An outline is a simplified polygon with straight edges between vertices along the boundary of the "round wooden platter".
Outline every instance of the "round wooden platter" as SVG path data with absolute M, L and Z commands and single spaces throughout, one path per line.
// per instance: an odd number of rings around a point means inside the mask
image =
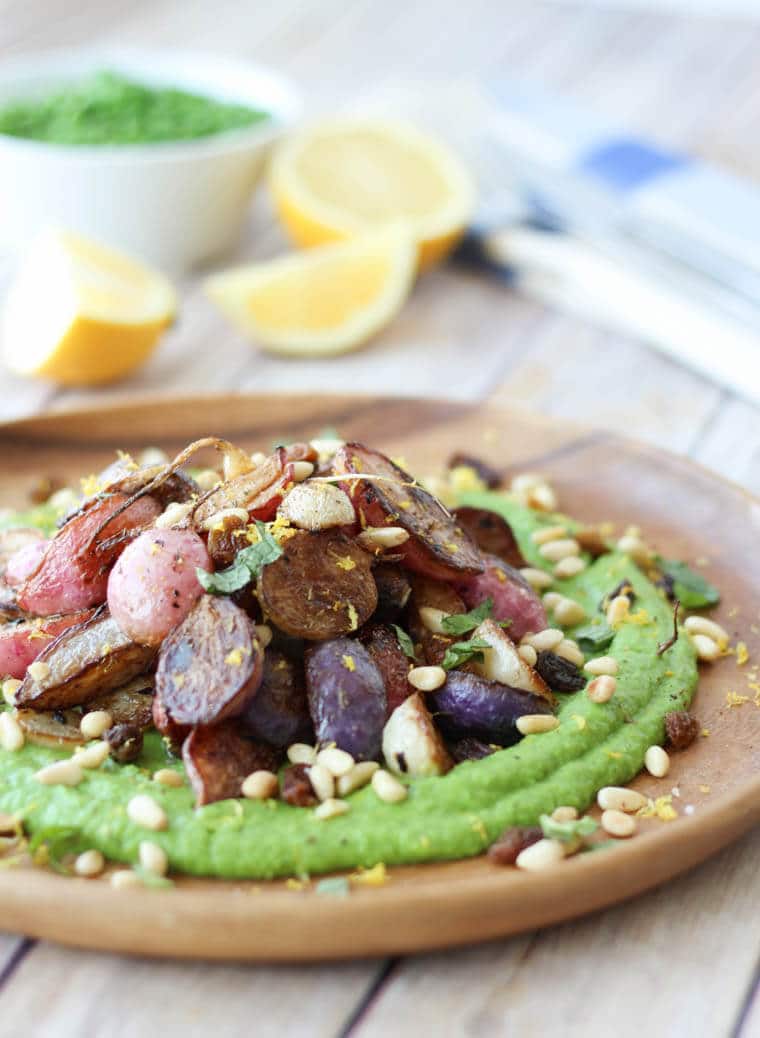
M 40 475 L 72 479 L 103 468 L 118 447 L 135 452 L 150 444 L 173 451 L 195 437 L 217 433 L 252 449 L 268 450 L 272 442 L 313 436 L 328 426 L 404 458 L 417 473 L 438 469 L 455 449 L 476 454 L 507 471 L 541 470 L 556 485 L 562 509 L 589 521 L 612 520 L 619 529 L 636 522 L 664 554 L 692 561 L 722 590 L 723 601 L 715 616 L 749 647 L 750 661 L 740 668 L 732 655 L 703 670 L 694 709 L 708 734 L 674 760 L 664 781 L 641 775 L 633 784 L 651 798 L 670 793 L 679 816 L 676 821 L 645 820 L 638 835 L 604 852 L 578 856 L 545 873 L 529 874 L 489 864 L 484 858 L 389 870 L 389 882 L 380 888 L 354 887 L 346 898 L 319 895 L 311 884 L 298 891 L 284 884 L 180 879 L 172 890 L 114 889 L 107 882 L 66 878 L 37 868 L 0 870 L 1 927 L 73 945 L 153 955 L 246 960 L 312 960 L 412 952 L 488 939 L 554 923 L 630 897 L 671 878 L 706 858 L 760 820 L 760 710 L 755 702 L 753 661 L 760 660 L 760 554 L 757 550 L 760 504 L 738 488 L 685 460 L 608 433 L 589 431 L 524 415 L 457 403 L 348 397 L 297 397 L 281 395 L 172 399 L 28 419 L 0 427 L 0 505 L 20 505 Z M 742 706 L 729 706 L 732 692 L 750 697 Z

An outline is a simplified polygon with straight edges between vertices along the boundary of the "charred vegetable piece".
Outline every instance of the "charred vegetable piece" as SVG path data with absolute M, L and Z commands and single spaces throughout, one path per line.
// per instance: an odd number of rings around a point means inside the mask
M 453 758 L 456 763 L 461 763 L 470 760 L 480 760 L 493 754 L 498 747 L 484 742 L 476 738 L 468 737 L 456 741 L 450 745 L 449 749 Z
M 193 729 L 191 725 L 180 725 L 173 721 L 158 697 L 154 695 L 152 702 L 152 715 L 153 723 L 163 738 L 168 748 L 176 755 L 180 754 L 183 743 Z
M 112 570 L 108 582 L 108 601 L 111 614 L 125 633 L 141 644 L 157 646 L 184 619 L 203 592 L 196 573 L 198 568 L 208 571 L 212 568 L 206 547 L 200 537 L 191 530 L 155 529 L 144 532 L 126 548 Z
M 40 654 L 39 661 L 47 664 L 48 674 L 35 681 L 28 672 L 16 694 L 16 704 L 40 710 L 62 709 L 88 703 L 99 695 L 117 688 L 150 668 L 155 658 L 155 650 L 135 643 L 124 634 L 113 619 L 106 613 L 95 616 L 76 627 L 66 630 Z
M 0 674 L 7 675 L 17 679 L 23 679 L 28 666 L 64 631 L 81 623 L 93 615 L 92 611 L 87 610 L 62 616 L 54 616 L 39 620 L 10 623 L 0 627 Z
M 453 515 L 460 526 L 467 531 L 482 553 L 497 557 L 510 566 L 518 569 L 527 565 L 523 557 L 511 528 L 505 519 L 499 514 L 486 509 L 464 506 L 453 509 Z
M 41 712 L 29 709 L 21 709 L 17 711 L 16 718 L 24 734 L 26 741 L 32 744 L 55 749 L 73 749 L 86 742 L 80 730 L 82 714 L 75 710 L 47 712 Z
M 225 481 L 202 496 L 193 513 L 193 521 L 197 529 L 202 529 L 205 522 L 221 511 L 232 508 L 248 508 L 262 498 L 269 501 L 277 492 L 270 489 L 279 484 L 286 467 L 283 457 L 282 450 L 278 450 L 252 470 Z
M 213 725 L 242 712 L 259 687 L 263 666 L 263 652 L 249 617 L 229 599 L 203 595 L 182 623 L 166 638 L 161 647 L 156 675 L 156 695 L 171 720 L 180 725 Z
M 241 549 L 247 547 L 249 543 L 246 536 L 247 524 L 239 517 L 235 515 L 229 515 L 222 518 L 212 526 L 208 533 L 207 548 L 214 569 L 222 569 L 230 566 Z
M 387 709 L 389 715 L 414 692 L 407 679 L 410 662 L 401 647 L 395 631 L 388 626 L 373 623 L 366 626 L 360 634 L 360 639 L 367 649 L 381 674 L 384 682 L 387 700 Z
M 439 728 L 450 739 L 473 737 L 491 744 L 507 746 L 519 740 L 520 735 L 516 727 L 517 719 L 526 714 L 551 714 L 551 707 L 544 698 L 488 680 L 475 674 L 459 671 L 450 671 L 446 683 L 439 689 L 427 696 Z
M 130 723 L 121 723 L 113 726 L 105 732 L 103 739 L 109 744 L 111 758 L 121 764 L 133 763 L 139 757 L 143 747 L 143 731 L 138 725 Z
M 299 441 L 290 444 L 284 445 L 281 449 L 284 455 L 285 462 L 307 461 L 315 465 L 318 460 L 318 452 L 311 442 Z
M 109 571 L 129 540 L 138 535 L 142 527 L 149 525 L 160 512 L 160 505 L 150 497 L 140 498 L 109 522 L 108 517 L 129 500 L 123 495 L 116 494 L 102 500 L 95 500 L 90 507 L 71 518 L 54 537 L 35 572 L 18 589 L 18 603 L 24 610 L 34 615 L 45 616 L 76 611 L 105 602 Z M 104 522 L 104 528 L 95 536 L 96 532 Z
M 314 739 L 306 692 L 303 663 L 294 661 L 270 646 L 265 653 L 261 686 L 241 717 L 241 723 L 250 735 L 273 746 L 285 748 L 295 742 L 311 743 Z
M 411 585 L 404 570 L 401 566 L 390 563 L 380 563 L 374 567 L 373 573 L 378 593 L 378 604 L 373 617 L 379 622 L 390 623 L 398 622 L 409 601 L 411 594 Z
M 281 779 L 281 799 L 295 807 L 308 807 L 316 805 L 318 801 L 308 776 L 308 767 L 303 764 L 297 764 L 288 767 L 283 771 Z
M 17 603 L 15 591 L 10 587 L 0 578 L 0 625 L 13 621 L 20 621 L 25 619 L 25 615 Z
M 258 581 L 258 596 L 265 615 L 287 634 L 313 641 L 326 640 L 354 631 L 369 619 L 377 605 L 377 590 L 371 570 L 371 557 L 353 540 L 339 531 L 334 530 L 315 533 L 299 531 L 282 543 L 283 554 L 263 569 Z
M 130 496 L 142 490 L 165 470 L 165 465 L 152 465 L 139 467 L 127 457 L 114 462 L 98 475 L 98 483 L 102 489 L 112 493 L 118 493 Z M 200 494 L 199 488 L 193 479 L 182 471 L 174 471 L 151 490 L 150 496 L 157 500 L 163 510 L 170 503 L 187 501 Z
M 438 580 L 454 580 L 463 576 L 482 572 L 483 568 L 478 548 L 438 501 L 414 481 L 412 477 L 382 454 L 356 443 L 344 445 L 336 454 L 333 465 L 337 474 L 355 473 L 375 478 L 347 479 L 344 485 L 359 515 L 367 526 L 386 526 L 390 524 L 401 527 L 409 533 L 410 539 L 399 549 L 406 567 Z
M 309 649 L 306 659 L 306 678 L 310 711 L 318 741 L 322 744 L 334 743 L 351 754 L 355 760 L 378 760 L 387 707 L 386 692 L 381 673 L 368 652 L 360 642 L 346 638 L 339 638 Z
M 412 777 L 422 777 L 445 774 L 453 766 L 453 762 L 425 704 L 421 693 L 415 692 L 393 711 L 383 730 L 382 745 L 383 755 L 389 770 Z
M 294 468 L 292 463 L 287 463 L 284 467 L 281 475 L 276 482 L 253 498 L 247 506 L 251 519 L 266 522 L 274 519 L 286 493 L 293 483 Z
M 152 675 L 141 675 L 112 692 L 100 695 L 88 703 L 88 711 L 102 710 L 109 713 L 114 725 L 130 724 L 142 729 L 148 728 L 153 722 L 152 714 L 154 685 Z
M 486 678 L 545 698 L 551 707 L 555 705 L 555 699 L 542 677 L 520 657 L 515 645 L 505 631 L 495 622 L 489 619 L 480 624 L 473 634 L 473 638 L 486 644 L 487 648 L 482 649 L 483 662 L 473 661 L 471 669 Z
M 578 691 L 586 686 L 586 679 L 578 667 L 568 660 L 550 651 L 543 651 L 538 653 L 535 669 L 551 690 L 555 692 L 566 693 Z
M 447 463 L 447 467 L 450 471 L 455 468 L 465 467 L 474 470 L 480 480 L 490 489 L 496 489 L 501 485 L 503 477 L 500 472 L 483 460 L 473 456 L 458 452 L 450 457 Z
M 183 744 L 182 756 L 198 807 L 225 799 L 241 797 L 242 781 L 254 771 L 261 770 L 277 771 L 281 755 L 270 746 L 244 737 L 240 732 L 238 722 L 226 721 L 212 727 L 201 726 L 194 728 Z
M 309 480 L 309 481 L 297 484 L 287 492 L 278 511 L 278 515 L 288 520 L 292 526 L 302 530 L 316 531 L 344 526 L 354 526 L 356 517 L 353 505 L 345 492 L 333 484 Z
M 492 618 L 499 621 L 510 621 L 510 635 L 517 641 L 527 633 L 541 631 L 547 627 L 546 615 L 540 598 L 518 571 L 494 556 L 484 556 L 486 567 L 484 573 L 457 584 L 457 589 L 469 610 L 491 597 L 493 603 Z

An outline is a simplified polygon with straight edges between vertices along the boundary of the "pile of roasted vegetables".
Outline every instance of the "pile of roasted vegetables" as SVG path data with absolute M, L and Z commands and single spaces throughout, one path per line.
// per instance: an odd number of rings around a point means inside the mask
M 141 467 L 124 455 L 97 478 L 97 489 L 46 538 L 36 530 L 15 529 L 2 534 L 0 673 L 21 680 L 14 702 L 28 741 L 64 748 L 83 741 L 79 725 L 83 712 L 108 710 L 116 760 L 136 759 L 144 730 L 155 725 L 172 753 L 181 754 L 199 805 L 241 795 L 242 779 L 258 769 L 278 770 L 292 744 L 335 745 L 359 761 L 376 760 L 400 775 L 443 774 L 461 760 L 477 758 L 518 740 L 518 717 L 552 712 L 553 697 L 543 678 L 518 652 L 520 637 L 548 626 L 541 601 L 518 571 L 523 563 L 508 524 L 496 514 L 466 507 L 450 512 L 402 468 L 377 451 L 356 443 L 298 443 L 253 457 L 225 440 L 209 438 L 191 444 L 169 463 Z M 217 451 L 216 476 L 202 487 L 190 474 L 189 462 L 204 448 Z M 410 669 L 442 666 L 446 678 L 425 691 L 409 683 Z M 288 800 L 293 775 L 281 793 Z M 302 790 L 290 802 L 305 803 Z

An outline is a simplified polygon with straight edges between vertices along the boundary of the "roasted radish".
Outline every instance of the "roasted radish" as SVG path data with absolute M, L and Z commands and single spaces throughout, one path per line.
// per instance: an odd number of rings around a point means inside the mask
M 199 807 L 225 799 L 240 797 L 243 780 L 254 771 L 262 770 L 277 771 L 281 755 L 273 748 L 244 737 L 239 731 L 237 724 L 227 721 L 213 727 L 196 727 L 186 739 L 182 748 L 182 758 Z
M 390 770 L 412 777 L 421 777 L 444 774 L 452 767 L 453 762 L 425 704 L 422 695 L 416 692 L 395 708 L 383 730 L 382 745 L 384 759 Z

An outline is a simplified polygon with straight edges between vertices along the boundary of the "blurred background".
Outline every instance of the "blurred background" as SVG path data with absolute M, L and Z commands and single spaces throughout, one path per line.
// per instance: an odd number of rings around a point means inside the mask
M 413 0 L 400 5 L 374 0 L 283 0 L 266 5 L 227 0 L 37 0 L 0 2 L 0 100 L 10 97 L 2 66 L 54 47 L 75 60 L 78 50 L 191 51 L 268 66 L 299 96 L 305 122 L 350 110 L 408 118 L 456 151 L 478 188 L 471 220 L 479 232 L 469 251 L 422 273 L 402 306 L 364 348 L 338 357 L 275 356 L 234 326 L 202 289 L 201 279 L 213 271 L 268 259 L 293 250 L 262 181 L 243 212 L 240 240 L 226 254 L 178 276 L 169 270 L 181 300 L 176 321 L 147 362 L 125 378 L 100 388 L 74 387 L 4 372 L 0 384 L 3 417 L 147 394 L 184 394 L 220 390 L 358 392 L 482 399 L 612 427 L 696 456 L 758 487 L 755 343 L 759 241 L 722 242 L 717 264 L 714 218 L 724 204 L 735 224 L 753 225 L 760 157 L 756 128 L 760 83 L 760 7 L 752 0 L 474 0 L 466 4 Z M 648 213 L 634 210 L 606 184 L 576 181 L 583 155 L 567 159 L 574 140 L 599 156 L 607 143 L 634 142 L 647 169 L 632 173 L 650 188 L 663 169 L 707 168 L 706 185 L 669 210 L 678 239 L 653 240 L 651 219 L 663 201 L 656 191 Z M 0 261 L 3 286 L 16 276 L 20 256 L 7 251 Z M 136 222 L 145 218 L 126 181 L 122 204 Z M 23 208 L 27 194 L 20 184 L 5 204 Z M 45 310 L 45 277 L 36 282 L 40 308 Z M 501 269 L 485 269 L 484 251 Z M 525 129 L 541 124 L 541 141 Z M 718 169 L 742 179 L 726 182 Z

